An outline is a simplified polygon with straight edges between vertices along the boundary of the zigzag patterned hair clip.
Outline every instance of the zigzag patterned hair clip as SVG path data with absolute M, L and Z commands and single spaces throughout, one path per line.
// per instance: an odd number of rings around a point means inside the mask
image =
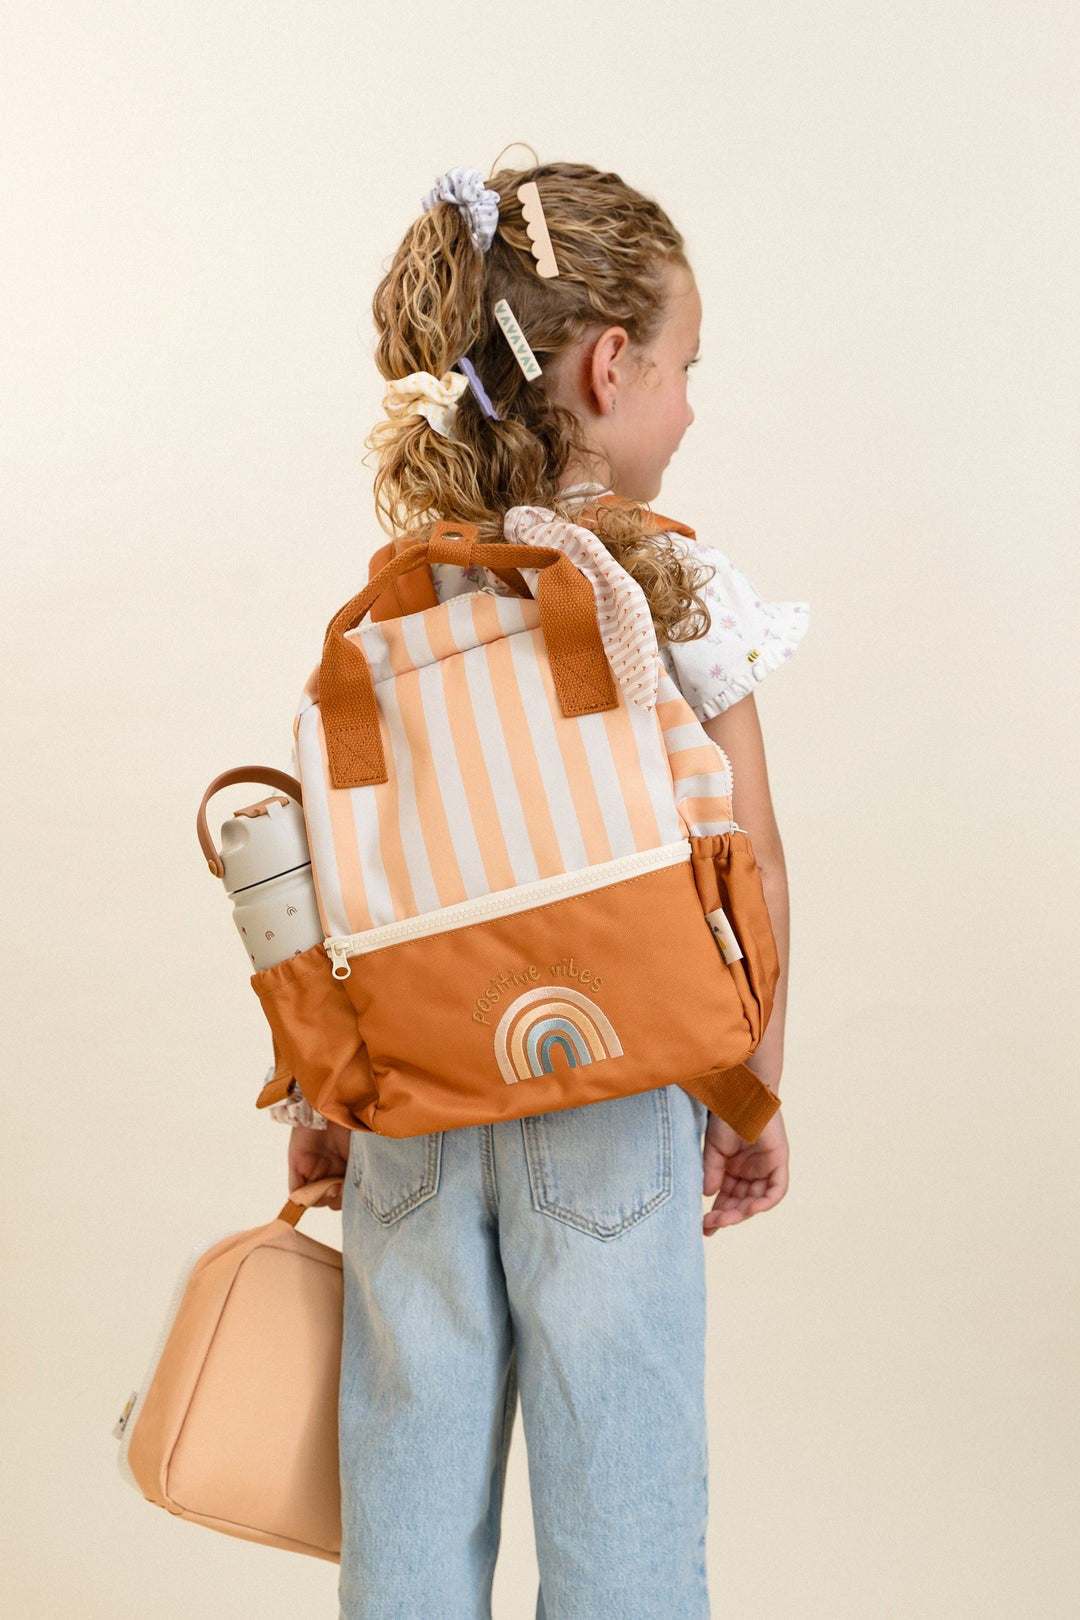
M 522 205 L 522 212 L 530 242 L 530 250 L 537 264 L 537 273 L 544 278 L 558 277 L 559 273 L 541 200 L 536 181 L 531 181 L 518 186 L 516 194 Z
M 509 305 L 505 299 L 499 299 L 493 307 L 493 314 L 527 380 L 532 380 L 541 374 L 542 369 L 526 339 L 520 326 Z

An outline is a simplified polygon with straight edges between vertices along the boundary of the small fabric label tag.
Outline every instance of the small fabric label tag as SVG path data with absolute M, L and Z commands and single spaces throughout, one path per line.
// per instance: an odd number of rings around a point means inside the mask
M 120 1416 L 112 1429 L 113 1437 L 122 1438 L 128 1420 L 138 1395 L 138 1391 L 133 1391 L 129 1397 Z
M 744 956 L 732 927 L 721 907 L 705 914 L 705 919 L 709 925 L 718 944 L 725 963 L 730 963 Z

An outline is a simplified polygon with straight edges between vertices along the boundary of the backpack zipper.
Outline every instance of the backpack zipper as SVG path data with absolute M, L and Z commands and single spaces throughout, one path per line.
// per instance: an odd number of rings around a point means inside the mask
M 330 936 L 323 941 L 335 978 L 343 979 L 351 976 L 350 958 L 415 938 L 428 936 L 497 916 L 510 915 L 558 899 L 595 890 L 640 874 L 687 862 L 691 859 L 691 846 L 687 838 L 674 843 L 626 855 L 604 863 L 508 889 L 350 935 Z

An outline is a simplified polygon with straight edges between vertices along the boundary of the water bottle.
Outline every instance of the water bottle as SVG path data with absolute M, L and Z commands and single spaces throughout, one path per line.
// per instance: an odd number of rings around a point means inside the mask
M 232 901 L 234 921 L 253 968 L 258 972 L 304 951 L 325 939 L 318 908 L 302 806 L 302 789 L 294 777 L 270 767 L 238 767 L 215 778 L 203 796 L 197 818 L 198 839 L 211 872 L 221 879 Z M 237 809 L 221 828 L 220 852 L 211 840 L 206 819 L 206 805 L 213 794 L 231 784 L 257 782 L 280 789 L 278 793 Z M 327 1123 L 300 1093 L 295 1081 L 290 1079 L 287 1090 L 267 1105 L 271 1117 L 285 1124 L 325 1129 Z M 274 1085 L 276 1066 L 272 1063 L 263 1082 L 263 1092 Z
M 299 782 L 285 773 L 266 767 L 241 767 L 218 775 L 206 790 L 196 819 L 199 840 L 211 872 L 222 879 L 233 906 L 233 918 L 253 968 L 258 972 L 306 950 L 324 938 L 313 879 Z M 222 824 L 219 852 L 210 839 L 205 814 L 208 799 L 221 788 L 238 783 L 263 783 L 283 790 L 238 809 Z

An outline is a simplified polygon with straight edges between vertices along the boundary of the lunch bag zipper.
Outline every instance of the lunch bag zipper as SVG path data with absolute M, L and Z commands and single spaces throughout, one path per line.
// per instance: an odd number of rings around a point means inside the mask
M 124 1479 L 142 1494 L 142 1490 L 131 1468 L 128 1453 L 137 1415 L 136 1408 L 149 1390 L 193 1272 L 200 1259 L 211 1249 L 226 1238 L 236 1234 L 230 1229 L 200 1240 L 190 1248 L 176 1281 L 142 1381 L 132 1392 L 112 1430 L 113 1436 L 121 1441 L 117 1457 L 119 1469 Z

